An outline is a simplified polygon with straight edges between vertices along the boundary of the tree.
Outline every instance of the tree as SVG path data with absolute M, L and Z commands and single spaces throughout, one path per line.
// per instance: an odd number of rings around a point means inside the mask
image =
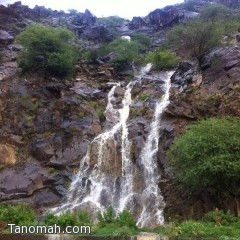
M 155 69 L 160 70 L 168 70 L 169 68 L 173 68 L 177 66 L 178 62 L 176 55 L 168 50 L 157 49 L 156 51 L 152 52 L 149 53 L 146 57 L 146 62 L 150 62 L 154 64 Z
M 225 6 L 221 4 L 210 4 L 205 7 L 204 7 L 200 13 L 200 18 L 205 21 L 211 21 L 212 23 L 218 20 L 223 20 L 227 17 L 230 12 L 230 9 Z
M 117 39 L 116 39 L 107 45 L 104 45 L 100 50 L 100 55 L 105 55 L 114 52 L 116 53 L 116 57 L 114 58 L 113 62 L 115 69 L 119 70 L 123 70 L 124 69 L 132 63 L 133 61 L 138 60 L 139 56 L 139 51 L 142 45 L 135 41 L 129 41 L 125 39 L 119 39 L 121 38 Z
M 189 21 L 184 24 L 178 25 L 174 27 L 169 31 L 167 36 L 169 44 L 178 51 L 183 51 L 187 54 L 194 57 L 198 60 L 200 66 L 203 59 L 206 54 L 212 49 L 217 46 L 221 45 L 221 39 L 223 35 L 223 28 L 219 24 L 210 22 L 203 22 L 198 19 L 196 20 Z
M 19 59 L 19 66 L 25 71 L 39 71 L 47 73 L 55 76 L 64 77 L 70 74 L 72 74 L 77 57 L 75 49 L 69 43 L 74 37 L 73 33 L 66 29 L 45 27 L 38 25 L 34 25 L 29 27 L 23 32 L 18 35 L 16 40 L 25 47 L 21 53 Z
M 207 188 L 213 188 L 225 194 L 228 193 L 233 196 L 239 194 L 240 176 L 240 118 L 209 118 L 211 119 L 202 120 L 193 125 L 183 134 L 179 136 L 170 148 L 168 152 L 168 156 L 173 169 L 175 179 L 185 187 L 192 190 L 197 190 Z

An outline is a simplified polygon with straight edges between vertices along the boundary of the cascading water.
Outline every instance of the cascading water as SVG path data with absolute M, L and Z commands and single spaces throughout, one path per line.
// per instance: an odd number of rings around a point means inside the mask
M 167 73 L 164 77 L 164 95 L 161 101 L 156 104 L 155 114 L 151 125 L 149 134 L 143 150 L 138 164 L 143 183 L 141 187 L 136 188 L 135 185 L 136 166 L 131 159 L 130 154 L 131 143 L 128 138 L 128 129 L 127 122 L 132 101 L 131 91 L 135 83 L 143 78 L 150 70 L 152 64 L 148 64 L 145 68 L 142 68 L 135 81 L 130 82 L 125 88 L 125 92 L 120 107 L 115 103 L 120 101 L 115 98 L 115 91 L 119 84 L 115 84 L 110 91 L 108 95 L 108 102 L 105 113 L 108 129 L 94 139 L 89 146 L 86 156 L 81 161 L 79 171 L 71 185 L 65 204 L 57 208 L 53 209 L 53 212 L 60 213 L 66 210 L 82 209 L 89 210 L 95 216 L 97 211 L 103 211 L 106 207 L 111 206 L 117 211 L 121 211 L 127 207 L 130 211 L 134 208 L 138 219 L 138 226 L 152 225 L 148 223 L 154 221 L 154 225 L 163 224 L 162 209 L 161 205 L 163 199 L 158 188 L 159 174 L 156 159 L 156 155 L 158 148 L 158 142 L 160 125 L 159 122 L 162 113 L 169 102 L 170 77 L 171 73 Z
M 153 120 L 150 127 L 150 131 L 146 141 L 145 146 L 141 154 L 141 164 L 143 168 L 144 182 L 145 186 L 142 194 L 143 208 L 137 224 L 142 227 L 149 222 L 154 222 L 158 224 L 163 224 L 164 220 L 162 212 L 162 208 L 159 207 L 160 203 L 163 203 L 163 198 L 160 192 L 158 185 L 160 175 L 158 171 L 156 155 L 158 151 L 158 145 L 161 117 L 162 113 L 168 105 L 170 101 L 169 102 L 170 89 L 171 85 L 170 78 L 173 73 L 171 72 L 166 72 L 164 78 L 164 84 L 163 88 L 165 93 L 160 101 L 156 104 L 154 116 Z

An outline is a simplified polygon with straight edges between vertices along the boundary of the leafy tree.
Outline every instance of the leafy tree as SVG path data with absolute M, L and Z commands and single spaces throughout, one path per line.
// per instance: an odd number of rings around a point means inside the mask
M 168 154 L 174 173 L 175 179 L 188 188 L 194 190 L 212 187 L 220 192 L 231 194 L 229 195 L 239 194 L 240 174 L 240 118 L 225 118 L 221 119 L 217 118 L 209 118 L 211 119 L 202 120 L 197 123 L 192 125 L 185 133 L 178 137 L 169 150 Z
M 189 21 L 184 24 L 178 25 L 174 27 L 169 31 L 168 36 L 168 41 L 170 45 L 178 51 L 183 51 L 187 54 L 194 57 L 198 60 L 199 64 L 201 64 L 204 57 L 209 51 L 215 47 L 220 45 L 223 34 L 223 27 L 217 23 L 215 24 L 211 22 L 203 22 L 198 19 L 196 20 Z
M 108 44 L 109 45 L 104 45 L 100 50 L 100 55 L 105 55 L 111 52 L 115 52 L 117 56 L 115 57 L 113 61 L 114 67 L 118 70 L 122 70 L 124 69 L 134 61 L 138 59 L 139 57 L 139 52 L 141 45 L 135 41 L 129 41 L 125 39 L 115 39 L 115 40 Z
M 223 20 L 227 17 L 230 12 L 230 9 L 225 6 L 221 4 L 209 4 L 201 10 L 200 14 L 200 18 L 205 21 L 209 21 L 214 22 L 218 20 Z
M 195 11 L 196 0 L 184 0 L 184 8 L 189 11 Z
M 167 50 L 166 50 L 159 49 L 154 52 L 149 53 L 146 58 L 146 62 L 150 62 L 154 64 L 155 68 L 159 70 L 166 70 L 170 68 L 173 68 L 177 66 L 178 60 L 175 54 Z
M 19 60 L 19 66 L 25 71 L 42 71 L 56 76 L 63 77 L 72 74 L 77 57 L 76 52 L 72 46 L 68 43 L 73 39 L 73 34 L 69 30 L 65 29 L 44 27 L 39 25 L 34 25 L 27 28 L 24 32 L 20 33 L 17 37 L 17 41 L 25 47 L 21 54 Z
M 149 48 L 151 44 L 151 38 L 145 34 L 141 33 L 136 33 L 134 34 L 133 34 L 131 38 L 132 38 L 132 40 L 137 42 L 141 44 L 145 50 L 146 47 L 147 48 Z

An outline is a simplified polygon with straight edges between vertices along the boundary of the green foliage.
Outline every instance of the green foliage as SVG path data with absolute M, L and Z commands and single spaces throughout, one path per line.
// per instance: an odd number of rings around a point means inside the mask
M 184 9 L 188 10 L 189 11 L 195 11 L 196 0 L 184 0 Z
M 0 205 L 0 222 L 2 221 L 8 223 L 8 224 L 25 225 L 34 225 L 36 216 L 35 213 L 30 207 L 23 205 L 17 204 L 19 205 L 1 204 Z
M 87 61 L 93 63 L 95 63 L 98 57 L 98 51 L 95 49 L 90 49 L 83 53 L 83 58 Z
M 210 22 L 204 22 L 198 19 L 189 21 L 184 24 L 176 25 L 169 31 L 167 36 L 168 42 L 172 47 L 178 51 L 184 52 L 186 54 L 195 57 L 199 62 L 200 65 L 204 56 L 211 50 L 215 47 L 221 45 L 221 41 L 224 34 L 224 29 L 221 24 L 214 23 Z
M 107 45 L 102 46 L 102 48 L 100 50 L 100 54 L 103 55 L 109 54 L 111 52 L 115 52 L 117 55 L 113 61 L 113 62 L 115 69 L 119 70 L 123 70 L 135 60 L 137 60 L 139 57 L 139 51 L 141 47 L 142 46 L 138 43 L 134 41 L 129 41 L 125 39 L 116 39 Z
M 178 59 L 177 59 L 176 55 L 168 50 L 163 50 L 159 49 L 154 52 L 149 53 L 147 56 L 145 61 L 153 63 L 155 68 L 158 70 L 167 70 L 167 69 L 176 67 L 178 63 Z
M 230 9 L 225 6 L 221 4 L 209 4 L 201 10 L 200 14 L 200 18 L 205 21 L 209 21 L 214 22 L 218 20 L 221 20 L 226 19 L 226 18 L 229 14 L 230 13 Z
M 103 213 L 99 212 L 97 213 L 98 225 L 102 227 L 107 225 L 108 224 L 116 223 L 116 215 L 113 208 L 111 206 L 107 208 Z
M 113 208 L 112 207 L 108 207 L 103 213 L 99 212 L 98 211 L 97 217 L 98 221 L 98 225 L 95 231 L 94 230 L 94 235 L 101 236 L 125 237 L 133 235 L 137 233 L 136 221 L 134 219 L 130 212 L 126 210 L 124 210 L 118 214 L 115 213 Z
M 240 235 L 240 222 L 239 220 L 232 224 L 230 224 L 223 226 L 216 224 L 212 222 L 200 221 L 189 220 L 179 223 L 170 223 L 165 229 L 163 228 L 156 229 L 158 233 L 163 234 L 171 238 L 172 239 L 186 239 L 184 238 L 190 239 L 194 238 L 195 239 L 199 238 L 219 240 L 228 239 L 237 239 Z
M 105 25 L 109 27 L 121 26 L 125 20 L 122 18 L 118 16 L 111 16 L 107 17 L 97 18 L 97 23 Z
M 44 220 L 44 224 L 48 226 L 50 226 L 56 224 L 62 228 L 64 228 L 67 226 L 81 225 L 88 224 L 86 225 L 91 225 L 92 223 L 90 216 L 87 212 L 83 211 L 79 211 L 77 212 L 67 212 L 60 215 L 54 215 L 53 213 L 49 213 L 45 216 Z
M 77 214 L 80 225 L 91 225 L 92 223 L 89 213 L 85 211 L 81 211 L 77 212 Z
M 25 71 L 42 71 L 51 74 L 55 76 L 64 77 L 70 74 L 72 74 L 77 57 L 76 52 L 73 47 L 68 42 L 73 39 L 73 34 L 69 30 L 65 29 L 45 27 L 38 25 L 34 25 L 29 27 L 24 31 L 17 36 L 16 41 L 24 46 L 24 49 L 21 53 L 19 60 L 19 66 Z
M 240 122 L 239 118 L 224 118 L 220 119 L 216 118 L 209 118 L 211 119 L 202 120 L 191 126 L 185 133 L 178 137 L 169 150 L 168 154 L 174 173 L 175 178 L 186 187 L 195 190 L 203 188 L 211 187 L 217 190 L 221 193 L 238 194 L 240 181 L 240 133 Z
M 148 49 L 150 47 L 151 43 L 151 38 L 145 34 L 141 33 L 134 33 L 131 38 L 132 40 L 137 42 L 141 44 L 142 45 L 144 49 Z
M 100 227 L 104 227 L 110 224 L 110 225 L 113 224 L 119 227 L 123 227 L 124 226 L 130 228 L 136 228 L 136 222 L 131 214 L 128 210 L 124 210 L 118 214 L 115 213 L 113 208 L 112 207 L 108 207 L 103 213 L 99 212 L 98 212 L 97 216 L 98 220 L 98 224 Z
M 215 209 L 217 210 L 209 212 L 204 216 L 203 220 L 207 222 L 212 222 L 221 225 L 227 225 L 235 223 L 238 221 L 238 218 L 232 215 L 229 211 L 225 213 L 221 210 Z
M 126 226 L 125 227 L 136 229 L 136 222 L 131 213 L 127 210 L 124 210 L 118 214 L 116 220 L 118 226 L 122 227 Z

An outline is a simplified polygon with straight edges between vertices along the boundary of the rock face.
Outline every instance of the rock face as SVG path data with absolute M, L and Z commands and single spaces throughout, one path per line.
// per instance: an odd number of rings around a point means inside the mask
M 86 8 L 85 13 L 81 14 L 79 14 L 74 18 L 72 22 L 74 25 L 78 25 L 83 26 L 81 25 L 89 26 L 93 25 L 96 21 L 96 17 L 92 15 L 92 13 L 87 9 Z
M 171 94 L 171 101 L 166 112 L 166 122 L 174 127 L 174 134 L 176 138 L 180 133 L 184 132 L 186 128 L 193 120 L 207 117 L 226 116 L 240 116 L 240 93 L 239 89 L 240 85 L 239 75 L 240 63 L 240 49 L 238 45 L 233 47 L 221 48 L 212 52 L 207 56 L 203 65 L 202 75 L 196 69 L 195 65 L 190 62 L 184 62 L 180 63 L 178 68 L 172 78 L 173 86 Z M 213 189 L 207 189 L 192 193 L 190 196 L 188 191 L 183 191 L 169 181 L 160 184 L 166 203 L 165 214 L 166 217 L 194 218 L 200 218 L 207 212 L 217 208 L 226 210 L 230 210 L 234 214 L 239 215 L 239 205 L 240 197 L 238 196 L 234 199 L 225 199 L 221 197 L 217 197 Z M 185 84 L 185 91 L 180 87 Z
M 13 41 L 14 37 L 10 35 L 7 31 L 1 30 L 0 31 L 0 44 L 4 45 L 2 44 L 8 44 Z
M 151 25 L 156 25 L 158 28 L 166 26 L 170 26 L 174 24 L 174 23 L 178 23 L 183 16 L 180 13 L 177 9 L 171 6 L 163 9 L 157 9 L 149 13 L 148 16 Z
M 14 147 L 6 145 L 7 144 L 0 144 L 0 164 L 9 165 L 14 165 L 17 161 L 15 149 Z
M 147 24 L 141 17 L 133 17 L 133 18 L 129 25 L 130 25 L 130 28 L 135 29 L 140 29 L 148 25 Z

